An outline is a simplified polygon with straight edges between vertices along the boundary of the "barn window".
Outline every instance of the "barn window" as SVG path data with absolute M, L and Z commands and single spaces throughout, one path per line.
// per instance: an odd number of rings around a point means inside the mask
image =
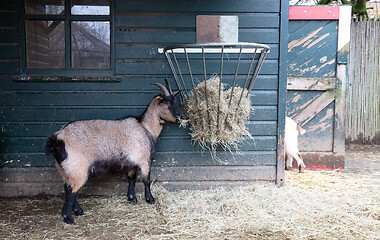
M 23 31 L 25 41 L 23 67 L 25 70 L 33 73 L 39 70 L 49 69 L 57 72 L 70 73 L 84 73 L 95 72 L 101 70 L 112 70 L 111 57 L 112 52 L 111 43 L 111 0 L 25 0 L 23 19 L 24 26 Z

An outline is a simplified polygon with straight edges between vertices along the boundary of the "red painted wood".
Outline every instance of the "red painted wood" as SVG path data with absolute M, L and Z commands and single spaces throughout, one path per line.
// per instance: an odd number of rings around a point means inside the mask
M 293 7 L 289 7 L 289 20 L 338 20 L 339 18 L 339 6 L 291 6 Z

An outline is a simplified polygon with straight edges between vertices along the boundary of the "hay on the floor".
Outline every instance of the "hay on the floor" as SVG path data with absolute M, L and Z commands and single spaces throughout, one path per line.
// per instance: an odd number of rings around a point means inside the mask
M 75 225 L 64 224 L 60 213 L 64 198 L 52 197 L 44 199 L 1 199 L 0 204 L 0 239 L 158 239 L 298 239 L 380 239 L 380 212 L 379 171 L 367 173 L 320 171 L 306 171 L 303 175 L 296 172 L 287 172 L 285 187 L 278 188 L 274 184 L 238 187 L 234 188 L 220 188 L 202 191 L 184 190 L 170 193 L 161 187 L 154 186 L 152 190 L 157 204 L 151 205 L 145 203 L 143 194 L 139 191 L 137 204 L 128 204 L 127 196 L 99 197 L 79 197 L 78 200 L 85 212 L 85 216 L 74 216 Z
M 185 114 L 187 117 L 187 121 L 182 123 L 189 123 L 190 127 L 190 134 L 193 140 L 197 142 L 204 148 L 214 150 L 219 145 L 226 149 L 237 149 L 239 141 L 240 143 L 243 136 L 250 136 L 245 123 L 249 117 L 251 106 L 250 97 L 246 90 L 238 86 L 227 88 L 226 84 L 221 83 L 219 76 L 214 76 L 209 79 L 198 84 L 195 89 L 187 96 L 187 100 L 183 103 Z

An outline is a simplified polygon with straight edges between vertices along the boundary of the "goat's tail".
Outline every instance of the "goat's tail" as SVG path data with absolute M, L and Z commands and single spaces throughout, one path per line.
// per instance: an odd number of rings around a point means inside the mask
M 53 154 L 58 164 L 61 164 L 67 157 L 67 153 L 65 148 L 65 144 L 63 140 L 58 139 L 56 134 L 52 134 L 54 135 L 49 136 L 46 142 L 45 147 L 45 153 L 46 155 L 50 155 Z

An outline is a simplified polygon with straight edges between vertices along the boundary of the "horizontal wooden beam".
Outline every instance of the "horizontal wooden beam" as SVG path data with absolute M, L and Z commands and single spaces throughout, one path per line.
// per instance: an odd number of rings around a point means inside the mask
M 336 85 L 336 78 L 300 78 L 290 77 L 292 78 L 288 78 L 287 89 L 288 90 L 323 90 L 334 89 Z
M 340 7 L 338 6 L 293 6 L 289 8 L 289 20 L 339 20 L 339 13 Z
M 205 189 L 214 188 L 220 186 L 228 187 L 261 183 L 274 183 L 276 172 L 276 166 L 218 166 L 214 167 L 196 166 L 190 167 L 153 167 L 151 177 L 155 185 L 162 186 L 169 190 L 192 189 Z M 58 195 L 63 193 L 63 182 L 56 169 L 51 167 L 37 168 L 32 167 L 30 168 L 0 168 L 0 197 L 34 196 L 40 194 Z M 79 194 L 90 195 L 126 195 L 128 187 L 128 182 L 124 173 L 120 175 L 115 175 L 99 179 L 91 177 L 85 185 L 79 192 Z M 143 192 L 143 186 L 140 180 L 137 187 L 139 192 Z

